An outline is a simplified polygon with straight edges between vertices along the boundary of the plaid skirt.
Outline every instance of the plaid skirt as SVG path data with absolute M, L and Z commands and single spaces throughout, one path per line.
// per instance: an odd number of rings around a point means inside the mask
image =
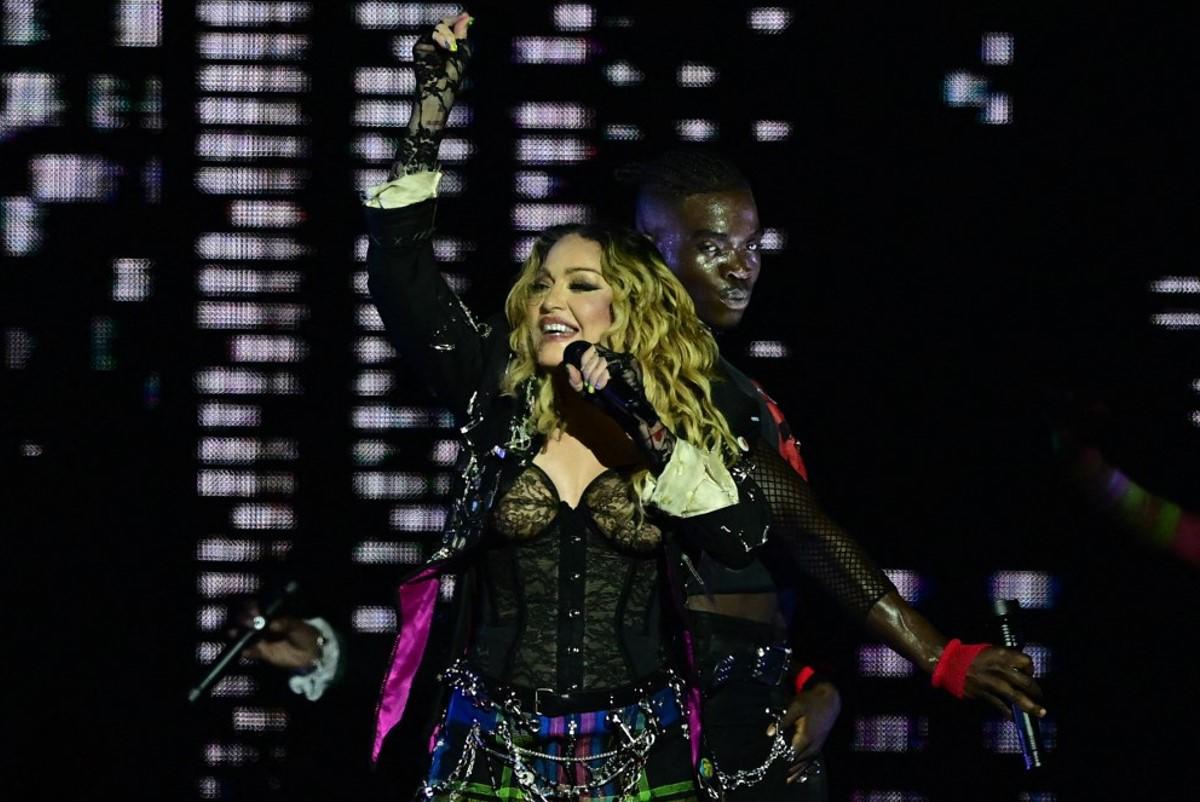
M 458 687 L 453 688 L 442 725 L 436 731 L 429 775 L 418 799 L 452 802 L 471 800 L 514 800 L 520 802 L 567 799 L 583 802 L 685 802 L 698 802 L 707 798 L 697 785 L 684 725 L 685 718 L 676 688 L 666 687 L 627 707 L 557 716 L 530 715 L 504 708 Z

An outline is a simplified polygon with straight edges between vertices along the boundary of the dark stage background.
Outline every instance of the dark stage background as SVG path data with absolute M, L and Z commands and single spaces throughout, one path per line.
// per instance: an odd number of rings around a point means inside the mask
M 763 275 L 745 326 L 722 349 L 773 391 L 801 436 L 816 488 L 832 512 L 867 544 L 908 597 L 952 635 L 987 638 L 990 599 L 1018 596 L 1048 698 L 1052 772 L 1023 777 L 1011 728 L 982 708 L 942 698 L 882 646 L 858 644 L 852 626 L 817 605 L 811 615 L 840 667 L 845 709 L 828 751 L 837 800 L 1191 799 L 1196 777 L 1194 568 L 1111 527 L 1071 493 L 1050 448 L 1065 391 L 1108 408 L 1096 435 L 1107 456 L 1148 487 L 1196 510 L 1200 497 L 1194 466 L 1200 432 L 1200 284 L 1195 265 L 1195 24 L 1181 12 L 1135 4 L 694 4 L 478 3 L 476 80 L 446 141 L 439 255 L 476 310 L 495 310 L 533 231 L 554 222 L 627 214 L 629 192 L 610 181 L 611 168 L 681 141 L 710 141 L 751 176 L 768 236 Z M 0 278 L 5 646 L 7 799 L 363 799 L 378 791 L 366 768 L 372 696 L 394 628 L 392 583 L 440 527 L 453 455 L 452 426 L 393 357 L 364 291 L 364 240 L 354 193 L 384 175 L 413 81 L 405 63 L 415 34 L 456 6 L 426 3 L 4 0 L 0 33 Z M 317 705 L 289 694 L 281 676 L 242 664 L 206 702 L 189 709 L 183 696 L 221 649 L 226 609 L 242 593 L 269 595 L 288 577 L 302 581 L 299 612 L 322 611 L 350 632 L 348 680 Z

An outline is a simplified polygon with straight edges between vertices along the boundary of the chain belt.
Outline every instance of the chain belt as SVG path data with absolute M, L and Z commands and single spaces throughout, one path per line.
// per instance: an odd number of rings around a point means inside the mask
M 671 671 L 616 691 L 562 695 L 543 689 L 519 689 L 487 681 L 459 660 L 443 673 L 440 679 L 477 707 L 500 714 L 493 731 L 487 731 L 475 720 L 466 738 L 459 762 L 446 779 L 424 785 L 423 793 L 426 798 L 448 793 L 453 800 L 472 774 L 477 759 L 481 754 L 507 765 L 525 796 L 534 802 L 550 802 L 554 800 L 579 800 L 614 782 L 624 795 L 634 795 L 652 748 L 664 729 L 659 708 L 671 700 L 678 708 L 685 737 L 689 736 L 684 711 L 684 687 L 680 678 Z M 616 747 L 591 755 L 555 755 L 522 746 L 515 742 L 517 728 L 527 733 L 538 733 L 538 716 L 545 716 L 543 701 L 549 692 L 549 705 L 608 699 L 614 703 L 600 705 L 615 736 L 622 740 Z M 587 780 L 581 783 L 560 783 L 539 773 L 531 763 L 539 759 L 586 772 Z M 636 707 L 645 719 L 644 729 L 635 733 L 622 714 L 627 707 Z M 567 738 L 573 741 L 578 724 L 573 720 L 568 723 Z M 667 701 L 661 698 L 663 691 L 672 692 Z

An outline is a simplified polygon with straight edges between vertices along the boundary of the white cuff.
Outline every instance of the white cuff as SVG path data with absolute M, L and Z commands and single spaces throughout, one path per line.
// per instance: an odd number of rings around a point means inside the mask
M 425 171 L 402 176 L 388 182 L 368 188 L 363 194 L 363 204 L 371 208 L 390 209 L 413 205 L 422 201 L 437 197 L 437 190 L 442 173 L 438 171 Z
M 718 451 L 704 451 L 681 439 L 677 439 L 670 459 L 659 477 L 651 477 L 642 496 L 643 502 L 675 517 L 692 517 L 732 506 L 738 502 L 737 487 Z
M 340 642 L 334 630 L 324 618 L 305 619 L 305 622 L 317 629 L 323 641 L 312 669 L 305 673 L 292 676 L 289 680 L 289 687 L 293 692 L 304 696 L 311 701 L 317 701 L 333 682 L 338 673 L 340 658 Z

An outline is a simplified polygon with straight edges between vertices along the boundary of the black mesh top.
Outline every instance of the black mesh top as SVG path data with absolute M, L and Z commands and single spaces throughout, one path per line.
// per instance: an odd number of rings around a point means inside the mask
M 498 501 L 493 512 L 490 545 L 480 569 L 476 632 L 469 656 L 475 667 L 487 676 L 526 688 L 552 688 L 558 691 L 608 689 L 628 684 L 662 667 L 666 655 L 660 629 L 660 585 L 658 551 L 664 536 L 658 525 L 640 514 L 628 476 L 617 470 L 607 470 L 591 482 L 575 509 L 560 500 L 551 480 L 540 467 L 530 463 Z
M 800 572 L 833 598 L 848 615 L 861 619 L 882 596 L 896 588 L 874 563 L 854 538 L 825 514 L 807 482 L 766 442 L 759 440 L 751 450 L 752 476 L 769 505 L 771 521 L 769 539 L 771 548 L 784 553 Z

